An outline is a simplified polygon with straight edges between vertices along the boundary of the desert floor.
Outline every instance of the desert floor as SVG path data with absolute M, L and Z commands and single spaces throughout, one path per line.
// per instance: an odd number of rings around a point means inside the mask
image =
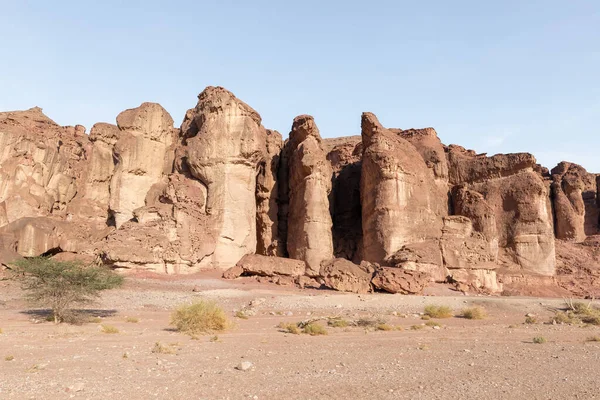
M 185 399 L 522 399 L 600 399 L 600 342 L 586 341 L 593 336 L 600 336 L 600 327 L 556 325 L 548 324 L 554 308 L 563 306 L 563 299 L 467 296 L 439 289 L 430 291 L 438 296 L 409 296 L 382 294 L 357 295 L 318 290 L 304 290 L 259 283 L 249 278 L 232 281 L 219 280 L 213 273 L 176 278 L 145 276 L 130 277 L 123 288 L 106 293 L 88 314 L 99 318 L 82 325 L 56 325 L 45 321 L 43 310 L 30 310 L 21 298 L 20 288 L 13 282 L 0 280 L 0 399 L 147 399 L 152 398 Z M 197 299 L 214 299 L 226 310 L 235 326 L 227 332 L 193 338 L 175 331 L 169 325 L 171 311 L 179 305 Z M 277 326 L 280 322 L 295 322 L 320 317 L 340 316 L 355 321 L 360 318 L 383 319 L 391 326 L 401 326 L 404 330 L 380 331 L 362 327 L 329 328 L 326 336 L 295 335 L 282 332 Z M 489 316 L 483 320 L 470 320 L 456 317 L 437 320 L 443 327 L 410 328 L 426 323 L 419 314 L 427 304 L 448 305 L 455 310 L 474 305 L 484 306 Z M 235 318 L 235 311 L 251 303 L 254 314 L 247 319 Z M 112 334 L 102 332 L 102 325 L 115 326 L 119 332 Z M 524 324 L 526 313 L 535 315 L 538 323 Z M 247 371 L 236 369 L 245 360 L 253 365 Z M 545 337 L 547 343 L 533 344 L 533 337 Z M 158 342 L 163 352 L 156 352 Z

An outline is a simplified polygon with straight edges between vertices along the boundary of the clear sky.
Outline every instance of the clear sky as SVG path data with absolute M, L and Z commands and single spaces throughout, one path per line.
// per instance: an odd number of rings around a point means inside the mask
M 294 115 L 313 114 L 324 138 L 360 134 L 360 112 L 372 110 L 386 127 L 404 128 L 433 126 L 445 144 L 454 143 L 488 153 L 531 151 L 541 163 L 550 168 L 563 159 L 580 163 L 592 172 L 600 172 L 600 0 L 406 1 L 306 0 L 302 1 L 230 0 L 198 1 L 111 0 L 95 1 L 0 0 L 0 111 L 40 107 L 53 119 L 63 125 L 83 124 L 89 129 L 96 121 L 113 122 L 119 112 L 148 100 L 160 103 L 171 113 L 178 127 L 187 109 L 195 106 L 197 94 L 209 85 L 222 85 L 260 112 L 264 125 L 287 135 Z

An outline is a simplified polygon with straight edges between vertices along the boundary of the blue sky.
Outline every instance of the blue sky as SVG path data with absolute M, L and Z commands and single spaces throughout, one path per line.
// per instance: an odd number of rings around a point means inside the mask
M 53 119 L 63 125 L 83 124 L 89 129 L 94 122 L 114 122 L 117 113 L 146 101 L 159 102 L 171 113 L 178 127 L 187 108 L 195 106 L 197 94 L 210 84 L 226 87 L 261 113 L 265 127 L 276 129 L 287 136 L 294 115 L 313 114 L 324 138 L 360 134 L 360 112 L 373 111 L 387 127 L 407 128 L 433 126 L 445 144 L 455 143 L 489 154 L 524 151 L 533 153 L 540 163 L 550 168 L 563 159 L 578 162 L 592 172 L 600 171 L 600 0 L 501 1 L 299 1 L 112 1 L 28 1 L 0 0 L 0 110 L 26 109 L 38 105 Z

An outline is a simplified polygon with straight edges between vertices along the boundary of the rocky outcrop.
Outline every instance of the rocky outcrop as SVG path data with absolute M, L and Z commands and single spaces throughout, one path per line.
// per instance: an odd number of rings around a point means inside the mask
M 140 107 L 124 111 L 117 116 L 117 125 L 120 129 L 119 138 L 114 146 L 113 153 L 116 162 L 110 184 L 110 211 L 116 227 L 118 228 L 133 217 L 134 210 L 145 205 L 146 195 L 151 187 L 172 171 L 173 165 L 173 157 L 171 147 L 175 141 L 172 118 L 160 105 L 153 103 L 143 103 Z
M 407 244 L 431 241 L 435 244 L 441 236 L 442 219 L 447 213 L 447 189 L 435 183 L 433 168 L 429 168 L 421 155 L 413 145 L 399 134 L 384 128 L 372 113 L 364 113 L 362 117 L 362 138 L 364 151 L 362 158 L 361 191 L 363 237 L 363 256 L 366 261 L 385 263 L 386 259 Z
M 289 198 L 287 221 L 287 250 L 291 258 L 305 261 L 307 266 L 307 275 L 312 276 L 318 276 L 321 262 L 333 258 L 332 229 L 332 223 L 329 204 L 329 195 L 331 191 L 331 182 L 332 170 L 326 158 L 318 128 L 311 116 L 303 115 L 295 118 L 289 140 L 286 144 L 287 162 L 289 169 L 288 176 Z
M 545 294 L 594 296 L 600 277 L 600 177 L 571 162 L 562 162 L 549 173 L 528 153 L 485 155 L 455 145 L 443 146 L 434 129 L 385 129 L 371 112 L 362 115 L 361 135 L 323 140 L 312 117 L 303 115 L 294 120 L 288 141 L 262 126 L 259 114 L 224 88 L 208 87 L 199 95 L 197 105 L 187 112 L 179 129 L 174 129 L 172 117 L 159 104 L 147 103 L 118 115 L 116 124 L 96 123 L 87 136 L 83 126 L 63 127 L 46 117 L 39 108 L 0 114 L 0 254 L 28 256 L 46 255 L 89 262 L 100 260 L 112 268 L 182 274 L 215 268 L 225 270 L 224 276 L 254 275 L 258 280 L 318 288 L 323 283 L 332 289 L 364 293 L 375 289 L 396 293 L 421 293 L 428 283 L 446 283 L 463 292 Z
M 7 112 L 0 113 L 0 227 L 25 217 L 44 216 L 52 215 L 64 217 L 69 203 L 75 196 L 82 183 L 82 178 L 85 168 L 86 155 L 90 148 L 90 143 L 84 127 L 78 125 L 74 127 L 64 127 L 60 126 L 43 114 L 41 108 L 36 107 L 25 111 Z
M 455 214 L 466 216 L 472 220 L 473 227 L 489 244 L 489 249 L 493 253 L 497 241 L 498 251 L 498 261 L 508 270 L 521 270 L 530 273 L 545 275 L 553 275 L 555 271 L 555 256 L 552 211 L 548 188 L 543 178 L 541 168 L 536 164 L 534 156 L 524 153 L 492 156 L 477 155 L 458 146 L 450 146 L 447 150 L 450 182 L 460 186 L 453 189 L 453 208 Z
M 256 179 L 260 164 L 265 162 L 266 130 L 262 127 L 260 115 L 245 103 L 235 97 L 231 92 L 219 87 L 208 87 L 200 94 L 197 106 L 187 114 L 181 129 L 183 144 L 178 153 L 181 157 L 179 163 L 180 170 L 188 174 L 203 184 L 207 190 L 205 210 L 211 221 L 211 227 L 217 238 L 215 249 L 209 260 L 204 261 L 205 265 L 222 269 L 226 269 L 236 264 L 238 260 L 246 254 L 255 253 L 257 245 L 256 224 L 257 216 L 256 193 Z
M 552 178 L 552 192 L 554 208 L 556 238 L 576 242 L 582 242 L 590 235 L 599 234 L 599 209 L 597 201 L 597 178 L 595 174 L 591 174 L 579 165 L 566 162 L 562 162 L 551 170 Z
M 374 272 L 374 268 L 369 262 L 364 262 L 359 265 L 353 263 L 345 259 L 339 258 L 324 261 L 320 270 L 320 275 L 323 279 L 326 287 L 340 291 L 356 293 L 367 293 L 372 291 L 371 282 Z

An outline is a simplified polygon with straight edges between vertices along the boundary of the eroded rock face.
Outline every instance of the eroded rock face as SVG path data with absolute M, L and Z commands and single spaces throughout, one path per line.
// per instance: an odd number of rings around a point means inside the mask
M 482 239 L 488 242 L 489 251 L 493 254 L 498 245 L 498 261 L 508 269 L 543 275 L 553 275 L 555 271 L 555 255 L 552 210 L 548 188 L 543 178 L 541 168 L 536 164 L 534 156 L 524 153 L 492 156 L 477 155 L 458 146 L 450 146 L 447 150 L 450 181 L 459 186 L 454 188 L 452 196 L 455 214 L 463 215 L 471 219 L 474 230 L 480 233 Z M 487 257 L 484 253 L 480 256 Z
M 322 146 L 322 141 L 317 127 L 312 117 L 303 115 L 295 118 L 286 148 L 289 170 L 288 176 L 289 194 L 289 201 L 287 221 L 287 249 L 290 257 L 296 259 L 305 261 L 307 265 L 307 275 L 312 276 L 318 276 L 321 262 L 333 258 L 332 225 L 329 204 L 329 195 L 331 191 L 331 184 L 332 170 Z
M 152 186 L 172 171 L 173 165 L 172 145 L 175 141 L 172 118 L 160 105 L 153 103 L 143 103 L 140 107 L 124 111 L 117 117 L 117 125 L 120 129 L 119 138 L 114 146 L 113 152 L 116 162 L 110 184 L 110 197 L 109 206 L 117 229 L 133 217 L 134 210 L 145 205 L 144 201 L 148 192 Z
M 60 126 L 43 114 L 41 109 L 36 107 L 25 111 L 6 112 L 0 113 L 0 226 L 4 226 L 21 218 L 26 217 L 54 215 L 64 218 L 68 203 L 74 198 L 82 183 L 82 178 L 85 168 L 86 155 L 91 147 L 83 126 L 67 127 Z
M 279 221 L 278 214 L 279 186 L 278 171 L 280 163 L 280 156 L 283 145 L 281 134 L 278 131 L 266 130 L 266 143 L 265 160 L 260 166 L 259 173 L 257 177 L 256 197 L 257 209 L 257 254 L 272 256 L 282 256 L 286 253 L 283 249 L 283 243 L 279 239 Z
M 205 261 L 206 265 L 222 269 L 226 269 L 236 264 L 245 254 L 254 253 L 257 247 L 256 223 L 257 217 L 256 190 L 256 179 L 260 164 L 265 162 L 266 130 L 262 127 L 260 115 L 249 106 L 234 96 L 231 92 L 219 87 L 208 87 L 200 95 L 196 108 L 188 112 L 182 127 L 183 147 L 177 151 L 181 155 L 180 168 L 202 183 L 207 188 L 206 213 L 210 216 L 212 228 L 217 238 L 215 249 L 209 260 Z
M 398 250 L 407 244 L 428 241 L 437 242 L 441 235 L 442 219 L 447 213 L 447 189 L 435 183 L 433 169 L 429 169 L 422 156 L 412 144 L 398 134 L 383 127 L 372 113 L 364 113 L 362 119 L 362 136 L 364 152 L 362 159 L 361 190 L 363 241 L 363 258 L 368 261 L 381 263 Z
M 597 186 L 595 174 L 590 174 L 582 167 L 576 164 L 566 162 L 562 162 L 551 170 L 552 178 L 552 190 L 555 218 L 556 238 L 576 242 L 582 242 L 590 235 L 598 234 L 599 222 L 599 210 L 597 202 Z
M 333 226 L 333 244 L 335 257 L 345 258 L 359 264 L 362 257 L 362 212 L 360 200 L 360 189 L 362 146 L 361 136 L 353 136 L 348 138 L 325 139 L 323 141 L 327 155 L 327 159 L 330 163 L 333 171 L 332 186 L 332 191 L 330 195 L 330 204 Z

